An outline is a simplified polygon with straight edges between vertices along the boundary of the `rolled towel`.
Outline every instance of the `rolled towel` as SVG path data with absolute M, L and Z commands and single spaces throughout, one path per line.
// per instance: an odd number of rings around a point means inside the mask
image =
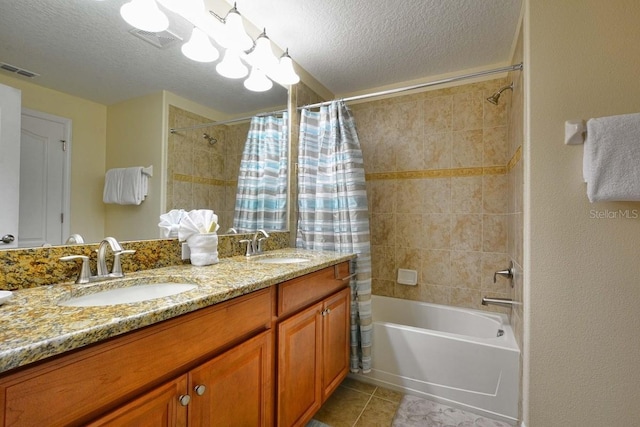
M 186 211 L 182 209 L 175 209 L 164 214 L 160 215 L 160 222 L 158 225 L 161 230 L 164 237 L 167 238 L 177 238 L 182 217 L 186 214 Z
M 219 262 L 217 249 L 218 241 L 218 237 L 216 233 L 209 233 L 205 234 L 193 234 L 186 240 L 190 250 L 190 260 L 192 265 L 197 266 L 202 266 L 214 264 Z
M 178 233 L 178 237 L 180 241 L 186 241 L 191 235 L 198 234 L 215 233 L 219 228 L 218 221 L 218 217 L 212 210 L 204 209 L 194 210 L 188 212 L 181 218 Z

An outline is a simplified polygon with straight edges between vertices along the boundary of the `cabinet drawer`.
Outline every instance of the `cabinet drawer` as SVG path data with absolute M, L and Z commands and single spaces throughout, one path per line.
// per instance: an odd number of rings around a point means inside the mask
M 277 315 L 281 316 L 290 314 L 308 305 L 318 301 L 335 292 L 349 285 L 349 262 L 344 262 L 334 266 L 325 268 L 316 272 L 294 279 L 285 282 L 278 285 Z
M 80 425 L 109 409 L 128 401 L 153 385 L 157 385 L 184 372 L 195 363 L 220 351 L 252 333 L 270 328 L 272 316 L 272 288 L 259 291 L 151 326 L 42 363 L 7 376 L 0 380 L 0 397 L 5 401 L 0 406 L 0 425 Z

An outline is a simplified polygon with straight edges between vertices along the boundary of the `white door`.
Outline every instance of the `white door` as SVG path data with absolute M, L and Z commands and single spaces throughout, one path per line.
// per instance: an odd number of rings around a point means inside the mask
M 19 205 L 20 131 L 21 109 L 21 94 L 20 90 L 0 84 L 0 210 L 0 249 L 14 248 L 18 246 L 19 230 L 18 231 Z
M 20 247 L 33 247 L 45 244 L 58 245 L 63 244 L 69 233 L 68 195 L 69 187 L 68 170 L 70 147 L 70 134 L 71 120 L 31 110 L 23 109 L 20 149 L 20 201 L 19 220 Z

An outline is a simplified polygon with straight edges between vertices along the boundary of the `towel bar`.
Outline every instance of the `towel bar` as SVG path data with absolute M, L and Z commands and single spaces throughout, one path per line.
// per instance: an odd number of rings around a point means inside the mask
M 565 145 L 578 145 L 583 144 L 586 138 L 586 122 L 583 120 L 569 120 L 565 122 Z
M 153 167 L 151 164 L 151 166 L 143 168 L 142 171 L 142 173 L 150 177 L 154 176 L 153 175 Z

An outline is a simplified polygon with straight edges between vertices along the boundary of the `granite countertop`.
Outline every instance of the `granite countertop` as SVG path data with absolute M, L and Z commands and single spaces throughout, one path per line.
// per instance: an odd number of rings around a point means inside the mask
M 14 291 L 13 298 L 0 307 L 0 373 L 31 363 L 187 313 L 292 279 L 353 258 L 356 255 L 296 249 L 291 248 L 271 251 L 251 259 L 240 256 L 220 259 L 218 264 L 202 267 L 184 265 L 127 273 L 124 278 L 82 285 L 67 283 Z M 97 307 L 66 307 L 57 305 L 58 301 L 89 292 L 94 289 L 101 290 L 115 284 L 121 286 L 162 282 L 184 282 L 198 284 L 198 288 L 175 295 L 143 302 Z M 309 262 L 282 264 L 271 264 L 255 262 L 260 257 L 270 257 L 275 256 L 300 257 L 308 258 Z

